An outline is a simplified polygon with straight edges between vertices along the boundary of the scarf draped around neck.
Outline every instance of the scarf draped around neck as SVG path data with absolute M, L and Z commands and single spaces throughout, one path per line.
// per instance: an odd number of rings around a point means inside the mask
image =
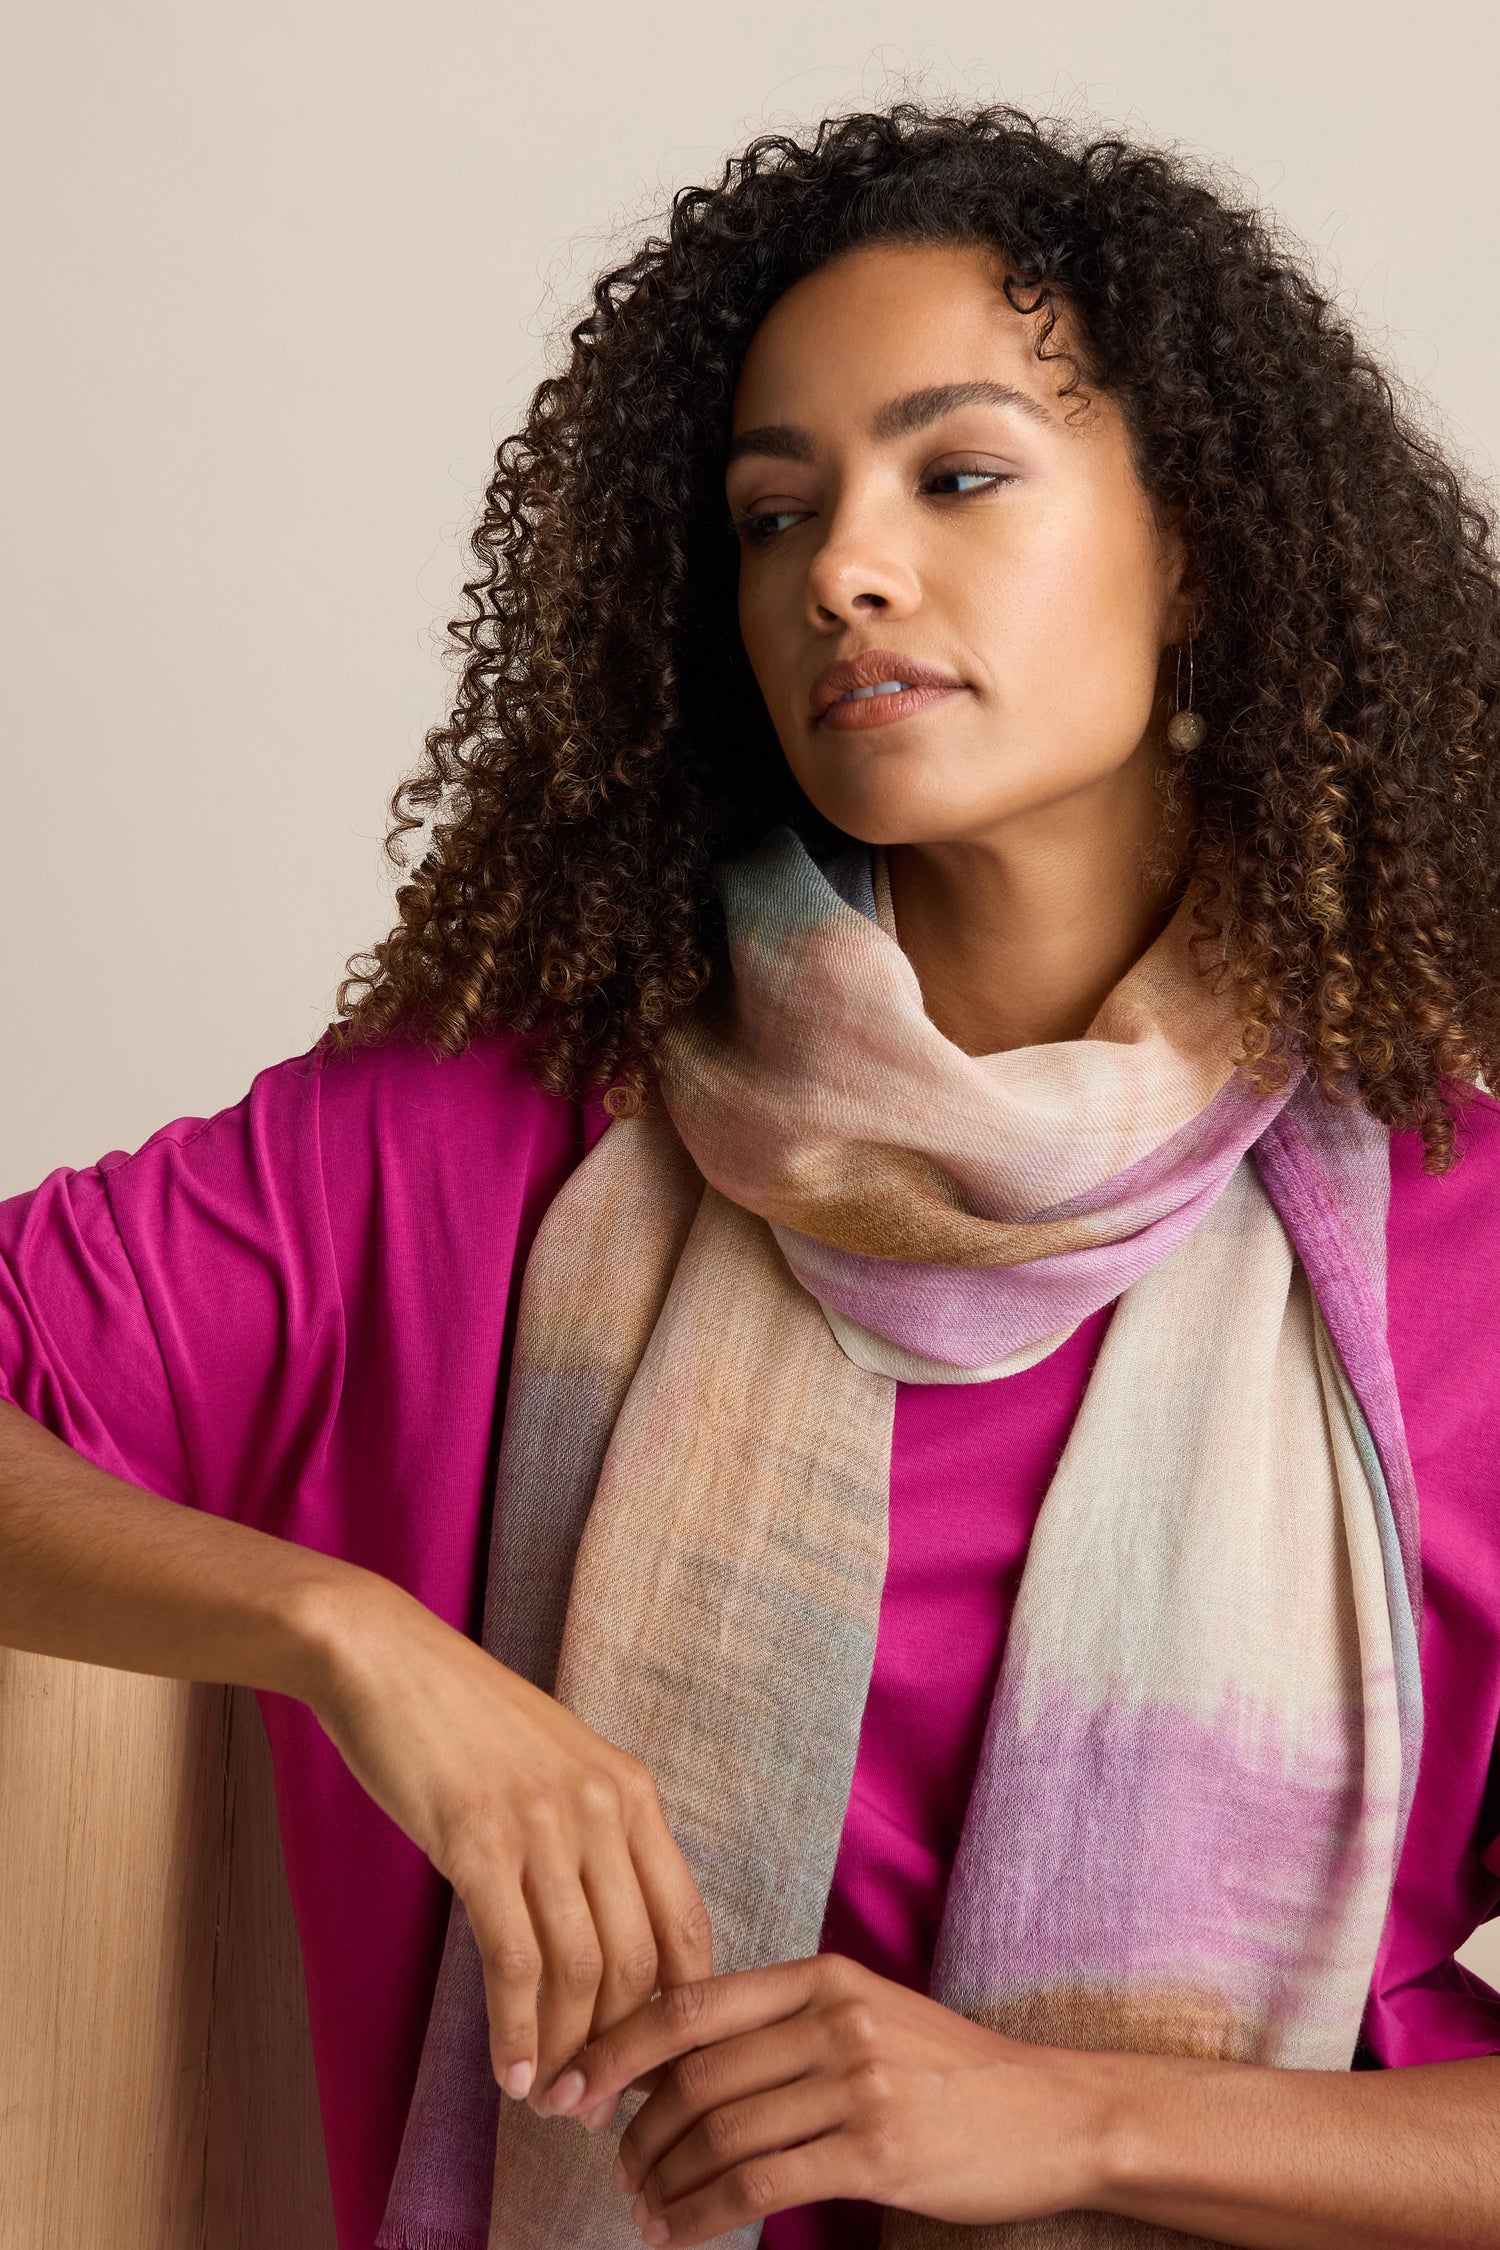
M 711 1916 L 719 1971 L 803 1957 L 816 1951 L 852 1778 L 883 1590 L 895 1383 L 997 1381 L 1046 1355 L 1103 1304 L 1116 1308 L 1031 1541 L 937 1940 L 932 1997 L 999 2032 L 1036 2042 L 1347 2069 L 1378 1954 L 1421 1743 L 1417 1504 L 1384 1331 L 1388 1135 L 1363 1109 L 1332 1107 L 1304 1080 L 1259 1097 L 1235 1074 L 1233 1005 L 1194 970 L 1187 904 L 1110 994 L 1082 1039 L 971 1058 L 934 1027 L 895 934 L 881 860 L 861 850 L 821 870 L 785 829 L 720 874 L 732 967 L 670 1039 L 659 1106 L 611 1127 L 551 1204 L 527 1264 L 498 1473 L 483 1645 L 647 1765 Z M 380 2250 L 632 2250 L 628 2202 L 609 2185 L 615 2140 L 499 2099 L 489 2062 L 483 1977 L 468 1918 L 456 1899 Z M 1098 2213 L 962 2228 L 890 2211 L 886 2250 L 1168 2243 L 1186 2238 Z

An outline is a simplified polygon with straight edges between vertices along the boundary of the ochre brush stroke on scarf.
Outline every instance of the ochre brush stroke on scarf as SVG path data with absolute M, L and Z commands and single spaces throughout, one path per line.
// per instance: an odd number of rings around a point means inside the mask
M 1232 1075 L 1233 1017 L 1192 966 L 1183 909 L 1075 1042 L 971 1059 L 935 1031 L 875 890 L 829 880 L 785 830 L 722 876 L 734 972 L 671 1045 L 661 1110 L 613 1127 L 552 1204 L 529 1261 L 499 1475 L 485 1643 L 649 1765 L 712 1917 L 720 1970 L 814 1952 L 844 1817 L 880 1609 L 895 1381 L 997 1379 L 1055 1346 L 1088 1311 L 1121 1299 L 1032 1540 L 934 1962 L 933 1995 L 975 2019 L 1029 2040 L 1347 2068 L 1377 1952 L 1418 1751 L 1414 1495 L 1384 1339 L 1385 1130 L 1302 1087 L 1257 1099 Z M 497 2137 L 475 1945 L 457 1904 L 382 2242 L 386 2250 L 629 2250 L 629 2208 L 608 2184 L 614 2141 L 504 2103 Z M 957 2230 L 892 2212 L 889 2245 L 1139 2243 L 1152 2232 L 1099 2214 Z

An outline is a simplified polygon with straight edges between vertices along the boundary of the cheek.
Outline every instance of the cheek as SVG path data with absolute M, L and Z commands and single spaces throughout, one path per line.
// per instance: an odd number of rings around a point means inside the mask
M 768 708 L 775 714 L 782 696 L 795 637 L 788 631 L 788 601 L 785 589 L 777 586 L 775 572 L 751 566 L 741 569 L 738 602 L 738 620 L 742 643 Z
M 1048 508 L 1017 535 L 998 542 L 979 566 L 954 575 L 955 597 L 966 613 L 967 627 L 1003 699 L 1014 704 L 1042 700 L 1054 711 L 1074 710 L 1082 721 L 1089 712 L 1151 700 L 1159 660 L 1160 596 L 1154 543 L 1132 515 L 1084 503 Z

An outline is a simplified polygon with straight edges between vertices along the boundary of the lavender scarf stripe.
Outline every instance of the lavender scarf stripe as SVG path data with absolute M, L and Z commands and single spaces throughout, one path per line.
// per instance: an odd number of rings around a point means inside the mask
M 500 1462 L 484 1643 L 647 1763 L 711 1912 L 721 1969 L 815 1950 L 852 1777 L 883 1586 L 894 1382 L 993 1380 L 1043 1354 L 1097 1305 L 1117 1306 L 1030 1548 L 939 1936 L 932 1990 L 950 2006 L 1021 2039 L 1347 2068 L 1375 1963 L 1420 1746 L 1415 1494 L 1384 1337 L 1385 1132 L 1361 1111 L 1334 1111 L 1306 1084 L 1258 1101 L 1232 1075 L 1233 1017 L 1192 967 L 1185 908 L 1113 992 L 1083 1039 L 991 1057 L 967 1057 L 931 1026 L 868 854 L 822 872 L 786 830 L 721 875 L 733 969 L 670 1043 L 659 1110 L 611 1128 L 552 1204 L 528 1265 Z M 614 2141 L 498 2102 L 488 2063 L 482 1973 L 463 1909 L 456 1903 L 380 2250 L 627 2250 L 635 2235 L 608 2181 Z M 887 2250 L 1184 2241 L 1094 2213 L 960 2230 L 892 2211 Z

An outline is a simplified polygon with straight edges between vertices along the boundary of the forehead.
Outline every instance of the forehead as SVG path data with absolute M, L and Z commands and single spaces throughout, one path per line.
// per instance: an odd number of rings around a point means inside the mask
M 996 253 L 976 246 L 905 244 L 872 245 L 851 252 L 799 280 L 771 307 L 748 347 L 734 399 L 734 431 L 769 421 L 814 424 L 830 416 L 870 418 L 892 397 L 960 382 L 1003 381 L 1058 412 L 1056 394 L 1071 372 L 1068 361 L 1037 361 L 1034 346 L 1040 318 L 1017 312 L 1003 293 L 1006 266 Z M 1051 348 L 1067 347 L 1067 323 L 1061 318 Z

